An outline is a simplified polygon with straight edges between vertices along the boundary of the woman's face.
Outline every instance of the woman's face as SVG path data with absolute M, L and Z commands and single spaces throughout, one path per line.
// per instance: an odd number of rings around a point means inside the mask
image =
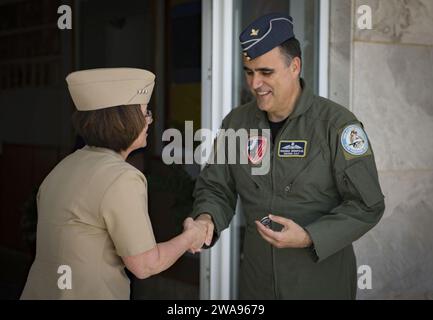
M 147 133 L 149 126 L 153 121 L 151 114 L 148 114 L 147 107 L 147 105 L 142 104 L 141 106 L 141 110 L 145 116 L 146 122 L 146 123 L 142 131 L 136 140 L 133 145 L 134 146 L 133 150 L 141 148 L 146 147 L 147 143 L 147 138 L 148 134 Z

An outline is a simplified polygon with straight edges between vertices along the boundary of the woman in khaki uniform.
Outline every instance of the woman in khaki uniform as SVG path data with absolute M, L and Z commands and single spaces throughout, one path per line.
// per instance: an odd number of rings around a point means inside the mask
M 124 68 L 77 71 L 66 78 L 71 95 L 78 110 L 73 117 L 74 126 L 88 145 L 63 159 L 45 179 L 40 188 L 37 196 L 38 206 L 37 249 L 36 258 L 31 268 L 21 299 L 129 299 L 130 291 L 129 281 L 124 269 L 125 265 L 135 276 L 142 279 L 167 269 L 188 249 L 194 251 L 202 246 L 206 231 L 190 218 L 185 220 L 183 233 L 165 243 L 156 244 L 148 214 L 146 178 L 142 173 L 124 161 L 130 152 L 146 146 L 147 131 L 152 118 L 147 106 L 153 89 L 155 76 L 146 70 Z

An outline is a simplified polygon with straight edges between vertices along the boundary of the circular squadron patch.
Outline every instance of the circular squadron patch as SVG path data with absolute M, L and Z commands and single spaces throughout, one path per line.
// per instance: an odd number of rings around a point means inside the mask
M 341 143 L 345 151 L 350 154 L 355 156 L 359 156 L 365 154 L 368 150 L 369 145 L 368 144 L 368 140 L 366 134 L 362 128 L 358 125 L 348 125 L 343 131 L 341 135 Z

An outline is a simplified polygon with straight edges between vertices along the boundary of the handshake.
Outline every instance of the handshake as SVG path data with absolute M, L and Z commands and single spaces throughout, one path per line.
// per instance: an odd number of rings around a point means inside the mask
M 214 224 L 210 215 L 205 213 L 199 215 L 195 220 L 189 217 L 184 220 L 183 226 L 184 228 L 183 233 L 189 240 L 189 251 L 192 253 L 200 252 L 204 244 L 208 246 L 211 244 L 213 236 L 214 230 Z

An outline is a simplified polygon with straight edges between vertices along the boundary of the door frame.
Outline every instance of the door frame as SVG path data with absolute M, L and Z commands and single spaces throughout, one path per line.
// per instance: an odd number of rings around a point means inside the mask
M 233 69 L 239 62 L 234 60 L 234 40 L 239 30 L 233 20 L 238 17 L 236 9 L 240 6 L 235 0 L 202 0 L 202 102 L 201 115 L 202 127 L 211 129 L 215 137 L 223 119 L 231 110 L 237 94 L 233 88 L 234 73 Z M 236 214 L 229 228 L 222 232 L 219 240 L 211 249 L 203 251 L 200 258 L 200 299 L 225 300 L 237 298 L 237 285 L 238 272 L 237 261 L 239 261 L 238 238 L 238 220 L 240 214 Z M 319 55 L 318 68 L 319 96 L 328 97 L 328 70 L 329 48 L 329 0 L 321 0 L 319 8 Z M 235 211 L 240 211 L 238 207 Z

